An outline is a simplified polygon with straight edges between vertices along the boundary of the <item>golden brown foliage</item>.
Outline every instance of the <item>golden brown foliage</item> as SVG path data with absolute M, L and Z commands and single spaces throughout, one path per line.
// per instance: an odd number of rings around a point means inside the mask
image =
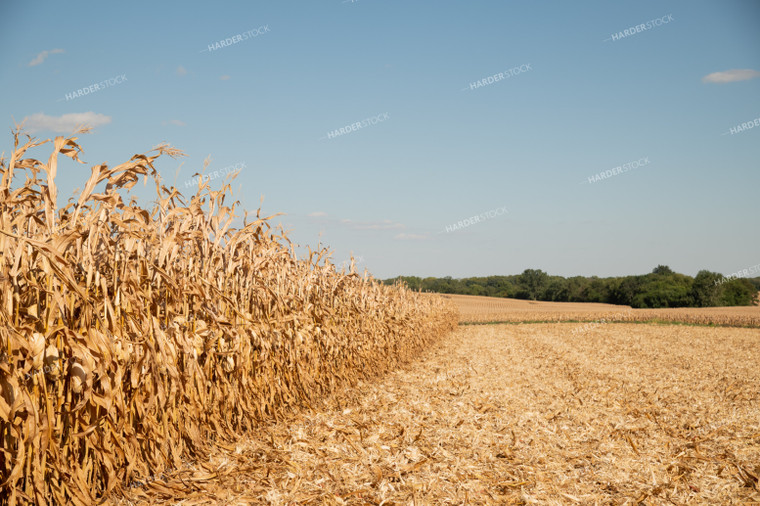
M 78 198 L 59 209 L 55 182 L 59 155 L 77 160 L 81 150 L 75 138 L 56 137 L 47 163 L 24 157 L 27 151 L 49 142 L 30 139 L 21 145 L 16 131 L 11 159 L 0 161 L 0 425 L 0 504 L 88 504 L 190 459 L 207 457 L 213 441 L 231 440 L 292 408 L 307 404 L 340 387 L 395 367 L 456 324 L 455 309 L 440 299 L 422 298 L 400 286 L 386 288 L 367 275 L 336 272 L 326 250 L 310 251 L 308 258 L 296 259 L 293 245 L 284 234 L 276 235 L 261 214 L 234 229 L 236 204 L 225 205 L 229 185 L 216 192 L 199 183 L 198 192 L 187 202 L 175 188 L 162 186 L 153 162 L 161 155 L 177 156 L 182 154 L 164 145 L 115 167 L 96 165 Z M 151 210 L 121 199 L 141 176 L 154 180 L 158 199 Z M 20 173 L 27 175 L 23 182 L 14 181 Z

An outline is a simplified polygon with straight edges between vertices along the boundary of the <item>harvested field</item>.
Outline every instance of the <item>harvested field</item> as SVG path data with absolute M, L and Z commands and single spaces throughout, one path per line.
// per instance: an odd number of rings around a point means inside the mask
M 405 369 L 388 374 L 382 382 L 365 382 L 321 406 L 261 429 L 260 436 L 221 451 L 211 461 L 174 474 L 166 484 L 150 483 L 135 489 L 120 504 L 173 503 L 183 497 L 183 504 L 480 504 L 745 504 L 760 500 L 760 391 L 760 351 L 758 330 L 629 324 L 599 326 L 580 336 L 572 336 L 565 324 L 463 326 Z
M 485 322 L 534 322 L 565 321 L 591 321 L 603 318 L 607 321 L 630 322 L 643 322 L 656 321 L 728 326 L 760 327 L 760 306 L 715 307 L 699 308 L 634 309 L 630 307 L 609 304 L 549 302 L 462 295 L 444 295 L 442 296 L 456 303 L 460 311 L 460 323 Z
M 20 141 L 16 132 L 11 160 L 0 159 L 0 293 L 0 505 L 34 504 L 161 503 L 311 504 L 633 502 L 722 503 L 757 499 L 760 457 L 758 330 L 627 324 L 663 319 L 738 326 L 759 324 L 758 308 L 643 311 L 618 307 L 444 298 L 381 284 L 354 269 L 337 273 L 324 248 L 299 256 L 285 234 L 273 231 L 261 212 L 235 229 L 237 203 L 225 206 L 229 185 L 216 192 L 201 183 L 190 199 L 163 185 L 153 163 L 160 156 L 181 154 L 165 145 L 116 167 L 94 166 L 81 194 L 59 208 L 55 180 L 60 155 L 79 161 L 77 138 L 56 137 L 47 164 L 24 155 L 49 141 Z M 153 181 L 158 198 L 149 210 L 123 198 L 141 177 Z M 561 322 L 600 319 L 623 323 L 497 325 L 457 328 L 456 302 L 462 309 L 461 321 Z

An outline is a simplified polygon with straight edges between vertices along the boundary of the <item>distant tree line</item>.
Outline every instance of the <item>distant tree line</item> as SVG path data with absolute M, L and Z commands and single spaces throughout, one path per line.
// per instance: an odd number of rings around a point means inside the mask
M 551 276 L 541 270 L 529 269 L 518 275 L 463 278 L 463 279 L 405 276 L 383 280 L 386 285 L 402 279 L 411 289 L 439 293 L 473 295 L 562 302 L 593 302 L 626 305 L 637 308 L 732 306 L 745 306 L 757 303 L 760 289 L 760 278 L 727 278 L 719 273 L 702 270 L 694 277 L 674 272 L 668 266 L 659 265 L 650 274 L 607 278 L 576 276 L 567 278 L 560 276 Z

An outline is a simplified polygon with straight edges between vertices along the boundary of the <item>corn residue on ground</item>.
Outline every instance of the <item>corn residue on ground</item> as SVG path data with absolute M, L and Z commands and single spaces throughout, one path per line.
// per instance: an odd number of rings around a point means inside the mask
M 465 323 L 520 322 L 563 322 L 604 320 L 608 322 L 656 322 L 722 326 L 760 328 L 760 305 L 746 306 L 690 308 L 691 307 L 647 309 L 601 303 L 550 302 L 464 295 L 442 295 L 442 297 L 455 303 L 460 310 L 460 322 Z
M 241 441 L 195 469 L 180 472 L 168 483 L 190 493 L 184 504 L 649 504 L 745 504 L 760 500 L 760 392 L 760 350 L 757 330 L 627 324 L 601 326 L 576 337 L 571 334 L 572 324 L 465 326 L 427 352 L 416 363 L 388 375 L 380 383 L 364 383 L 324 405 L 265 427 L 257 438 Z M 177 489 L 149 485 L 133 491 L 122 504 L 174 503 Z

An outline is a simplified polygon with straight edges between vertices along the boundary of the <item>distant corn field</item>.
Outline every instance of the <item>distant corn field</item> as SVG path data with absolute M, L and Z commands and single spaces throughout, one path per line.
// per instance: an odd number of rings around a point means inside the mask
M 760 327 L 760 306 L 749 306 L 685 308 L 635 309 L 625 306 L 597 303 L 578 303 L 535 301 L 466 295 L 442 295 L 446 299 L 456 303 L 460 313 L 460 323 L 509 322 L 557 322 L 590 321 L 602 319 L 617 322 L 648 322 L 655 321 L 679 323 L 741 327 Z
M 326 249 L 310 250 L 308 258 L 296 259 L 294 246 L 284 234 L 276 234 L 260 211 L 239 228 L 232 227 L 238 203 L 227 205 L 229 184 L 217 192 L 202 184 L 190 199 L 162 185 L 153 163 L 160 155 L 177 156 L 182 153 L 164 145 L 115 167 L 95 165 L 80 194 L 60 208 L 55 181 L 59 155 L 79 161 L 77 138 L 56 137 L 47 162 L 25 157 L 28 151 L 52 141 L 20 140 L 16 130 L 10 160 L 0 160 L 0 428 L 0 504 L 39 504 L 66 503 L 87 505 L 192 458 L 207 456 L 214 441 L 230 440 L 255 429 L 259 421 L 275 418 L 362 378 L 381 373 L 411 358 L 417 351 L 457 325 L 456 308 L 441 298 L 421 297 L 402 286 L 384 287 L 367 274 L 337 272 Z M 157 199 L 151 210 L 123 198 L 141 177 L 154 181 Z

